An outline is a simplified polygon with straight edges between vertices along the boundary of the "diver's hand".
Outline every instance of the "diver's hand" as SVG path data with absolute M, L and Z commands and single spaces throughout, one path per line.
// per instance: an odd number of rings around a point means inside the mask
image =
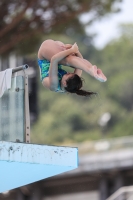
M 76 43 L 75 42 L 73 46 L 72 44 L 72 48 L 74 52 L 72 53 L 78 53 L 79 51 L 78 47 Z

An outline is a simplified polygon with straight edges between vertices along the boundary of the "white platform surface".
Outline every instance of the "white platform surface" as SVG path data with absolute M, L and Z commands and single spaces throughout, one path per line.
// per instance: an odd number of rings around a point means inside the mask
M 53 146 L 43 145 L 31 144 L 10 142 L 0 141 L 0 192 L 2 192 L 28 184 L 34 182 L 65 172 L 72 170 L 78 167 L 78 148 Z

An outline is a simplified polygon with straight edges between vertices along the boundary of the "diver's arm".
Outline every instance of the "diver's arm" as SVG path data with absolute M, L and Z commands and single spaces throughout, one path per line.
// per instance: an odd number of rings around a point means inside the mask
M 74 73 L 81 77 L 82 73 L 82 70 L 80 69 L 76 69 L 75 68 Z M 75 55 L 75 56 L 79 57 L 83 59 L 83 58 L 82 54 L 78 51 Z
M 75 45 L 73 45 L 72 48 L 62 51 L 54 55 L 51 59 L 50 67 L 49 72 L 50 89 L 50 90 L 54 91 L 57 90 L 58 86 L 58 66 L 59 62 L 69 55 L 73 53 L 76 53 L 77 51 L 77 46 Z
M 58 87 L 58 62 L 56 60 L 52 59 L 51 60 L 49 72 L 49 89 L 53 91 L 56 91 Z

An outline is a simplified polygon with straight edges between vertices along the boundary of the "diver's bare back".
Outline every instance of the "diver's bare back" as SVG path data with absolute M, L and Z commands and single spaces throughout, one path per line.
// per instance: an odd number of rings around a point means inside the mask
M 64 43 L 60 42 L 61 41 L 56 41 L 49 39 L 47 40 L 46 40 L 42 43 L 38 52 L 38 58 L 40 59 L 44 59 L 51 60 L 52 57 L 56 54 L 60 52 L 65 50 L 66 49 Z

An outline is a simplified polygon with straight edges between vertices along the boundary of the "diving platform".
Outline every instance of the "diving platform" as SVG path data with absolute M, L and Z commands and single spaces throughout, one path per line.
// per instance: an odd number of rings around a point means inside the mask
M 59 174 L 78 168 L 78 149 L 75 147 L 68 147 L 54 146 L 34 144 L 30 144 L 30 124 L 28 90 L 28 75 L 24 72 L 28 67 L 26 64 L 17 68 L 13 69 L 12 73 L 11 84 L 11 89 L 7 90 L 4 94 L 0 99 L 0 193 L 32 183 Z
M 78 165 L 77 161 L 78 159 L 78 152 L 77 148 L 63 147 L 43 145 L 20 143 L 19 143 L 0 141 L 0 192 L 2 192 L 25 185 L 56 175 L 65 172 L 75 169 Z

